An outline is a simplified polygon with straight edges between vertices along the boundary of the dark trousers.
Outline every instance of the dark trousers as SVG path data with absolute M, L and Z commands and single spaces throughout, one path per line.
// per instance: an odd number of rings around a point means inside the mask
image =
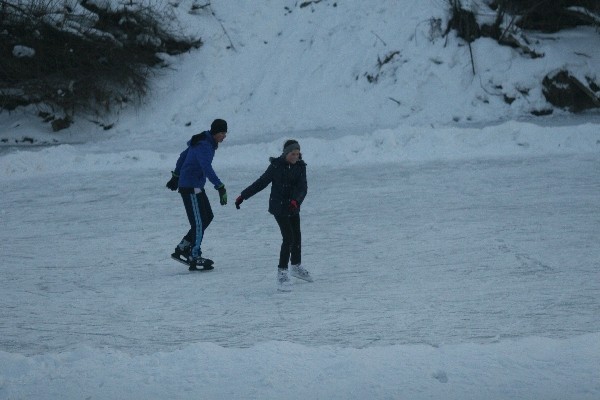
M 301 264 L 301 240 L 300 215 L 295 215 L 293 216 L 276 216 L 275 218 L 281 231 L 282 239 L 279 262 L 278 267 L 286 269 L 290 260 L 292 265 Z
M 180 193 L 182 197 L 187 216 L 190 224 L 190 229 L 183 239 L 191 243 L 191 254 L 193 257 L 197 257 L 201 256 L 201 244 L 204 236 L 204 232 L 211 222 L 214 216 L 207 196 L 204 190 L 199 193 L 194 193 L 193 189 L 180 189 Z

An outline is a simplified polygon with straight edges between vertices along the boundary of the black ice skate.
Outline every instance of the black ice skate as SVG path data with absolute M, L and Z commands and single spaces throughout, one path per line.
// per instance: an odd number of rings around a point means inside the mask
M 190 271 L 195 271 L 210 270 L 214 268 L 213 266 L 214 262 L 211 260 L 206 258 L 198 257 L 195 260 L 191 257 L 189 245 L 183 248 L 177 246 L 171 256 L 173 259 L 186 265 L 188 265 Z
M 189 264 L 188 262 L 188 258 L 189 258 L 191 254 L 191 250 L 189 245 L 184 247 L 177 245 L 179 246 L 176 246 L 175 250 L 171 255 L 172 258 L 185 264 Z
M 212 260 L 201 257 L 195 257 L 195 258 L 190 256 L 188 266 L 189 264 L 189 271 L 206 271 L 211 270 L 215 267 L 213 266 L 214 262 Z

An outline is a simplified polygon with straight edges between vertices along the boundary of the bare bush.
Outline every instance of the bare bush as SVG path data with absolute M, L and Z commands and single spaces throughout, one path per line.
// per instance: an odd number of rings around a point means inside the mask
M 600 33 L 600 1 L 596 0 L 485 0 L 475 3 L 468 0 L 446 0 L 451 15 L 445 35 L 451 30 L 456 30 L 457 36 L 465 40 L 471 49 L 471 42 L 481 36 L 493 38 L 500 44 L 516 48 L 524 57 L 537 58 L 544 58 L 544 53 L 536 51 L 535 46 L 528 38 L 527 32 L 533 30 L 545 32 L 554 32 L 575 26 L 584 25 L 595 26 Z M 594 78 L 588 77 L 583 81 L 578 80 L 566 70 L 548 75 L 542 82 L 544 96 L 552 105 L 577 112 L 590 108 L 600 108 L 600 99 L 597 95 L 598 84 Z M 496 14 L 492 24 L 479 26 L 477 20 L 477 6 L 485 4 Z M 510 105 L 515 99 L 505 94 L 504 99 Z M 475 70 L 473 56 L 471 51 L 471 60 L 474 76 Z
M 488 1 L 490 8 L 497 11 L 496 23 L 494 25 L 495 28 L 500 28 L 505 17 L 509 18 L 509 26 L 514 25 L 526 30 L 534 30 L 546 32 L 555 32 L 567 28 L 579 25 L 592 25 L 598 27 L 600 26 L 600 3 L 596 0 L 494 0 Z
M 99 3 L 75 0 L 68 2 L 56 0 L 0 0 L 0 96 L 0 108 L 10 110 L 22 105 L 33 104 L 46 105 L 65 114 L 63 120 L 71 120 L 77 111 L 93 112 L 101 115 L 111 110 L 113 106 L 137 100 L 146 94 L 150 75 L 154 67 L 162 63 L 158 53 L 178 54 L 201 45 L 201 41 L 184 37 L 163 26 L 162 21 L 165 17 L 155 5 L 130 2 L 115 9 L 97 7 Z

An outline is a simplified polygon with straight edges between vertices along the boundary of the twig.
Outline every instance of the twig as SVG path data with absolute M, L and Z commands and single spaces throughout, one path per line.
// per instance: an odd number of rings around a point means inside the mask
M 373 31 L 371 31 L 372 34 L 376 36 L 376 38 L 377 38 L 385 45 L 383 46 L 387 46 L 386 42 L 378 35 Z
M 475 72 L 474 61 L 472 49 L 471 44 L 471 42 L 468 42 L 468 45 L 470 53 L 470 57 L 472 66 L 472 69 L 473 75 L 477 74 Z
M 218 21 L 224 33 L 228 39 L 230 43 L 230 47 L 235 51 L 237 52 L 237 50 L 234 45 L 232 40 L 224 26 L 220 19 L 217 17 L 213 9 L 212 10 L 212 5 L 210 1 L 208 3 L 203 6 L 204 7 L 208 7 L 210 11 L 212 16 Z

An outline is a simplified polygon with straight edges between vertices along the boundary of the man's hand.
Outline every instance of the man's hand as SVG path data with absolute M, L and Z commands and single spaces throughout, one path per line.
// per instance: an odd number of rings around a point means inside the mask
M 179 176 L 177 175 L 172 171 L 172 175 L 171 179 L 167 182 L 166 187 L 173 191 L 177 190 L 178 188 L 178 182 Z
M 221 205 L 226 205 L 227 203 L 227 192 L 225 188 L 224 184 L 222 184 L 216 188 L 218 191 Z

